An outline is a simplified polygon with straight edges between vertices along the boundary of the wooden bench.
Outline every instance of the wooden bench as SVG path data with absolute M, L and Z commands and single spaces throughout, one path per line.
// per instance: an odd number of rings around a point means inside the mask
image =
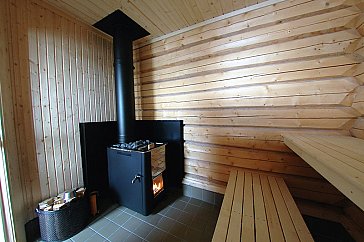
M 348 136 L 306 135 L 294 135 L 283 135 L 285 144 L 289 147 L 325 178 L 364 211 L 364 140 Z
M 283 179 L 271 176 L 260 174 L 233 170 L 230 174 L 222 205 L 212 241 L 216 242 L 229 241 L 245 241 L 249 242 L 256 241 L 262 242 L 269 241 L 277 241 L 281 242 L 286 241 L 305 241 L 303 242 L 314 241 L 291 195 Z

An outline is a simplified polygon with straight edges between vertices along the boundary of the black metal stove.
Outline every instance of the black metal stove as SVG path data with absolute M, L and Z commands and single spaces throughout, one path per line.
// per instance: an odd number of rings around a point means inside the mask
M 157 147 L 151 149 L 142 151 L 136 150 L 130 150 L 117 147 L 109 147 L 107 151 L 108 157 L 109 183 L 111 190 L 116 196 L 118 203 L 144 215 L 148 215 L 152 210 L 159 197 L 162 195 L 164 189 L 163 180 L 163 173 L 166 167 L 165 162 L 165 144 L 157 144 Z
M 167 144 L 165 151 L 165 170 L 161 174 L 163 181 L 163 189 L 162 193 L 151 196 L 151 188 L 144 193 L 146 186 L 150 187 L 150 181 L 160 179 L 156 174 L 164 168 L 161 164 L 160 160 L 162 159 L 161 152 L 146 152 L 142 146 L 140 151 L 134 151 L 133 155 L 127 151 L 123 150 L 118 147 L 111 148 L 118 140 L 117 130 L 118 125 L 116 121 L 80 123 L 80 136 L 83 173 L 84 184 L 89 192 L 97 191 L 99 195 L 98 200 L 98 204 L 100 204 L 100 211 L 104 211 L 108 209 L 111 204 L 110 197 L 114 192 L 115 197 L 123 192 L 117 193 L 119 180 L 121 178 L 120 171 L 128 171 L 123 167 L 110 169 L 113 185 L 109 185 L 108 159 L 107 155 L 108 149 L 115 153 L 116 160 L 123 160 L 123 154 L 128 154 L 124 157 L 129 158 L 128 153 L 131 156 L 137 157 L 141 175 L 146 171 L 145 166 L 149 169 L 149 163 L 145 161 L 149 156 L 158 162 L 150 164 L 151 174 L 148 171 L 142 180 L 147 182 L 147 185 L 140 184 L 141 188 L 137 188 L 142 192 L 136 194 L 136 196 L 140 196 L 139 201 L 146 202 L 152 200 L 148 205 L 141 205 L 142 209 L 148 213 L 159 200 L 163 198 L 166 193 L 177 188 L 181 188 L 184 174 L 184 151 L 183 122 L 179 120 L 135 120 L 135 131 L 136 139 L 144 139 L 157 140 Z M 135 175 L 125 180 L 124 184 L 130 184 Z M 113 192 L 109 192 L 111 187 L 112 187 Z M 119 161 L 115 165 L 121 165 Z M 157 170 L 152 168 L 157 166 Z M 139 160 L 144 159 L 144 162 Z
M 160 197 L 163 191 L 163 172 L 165 169 L 165 144 L 156 144 L 145 141 L 135 141 L 135 111 L 133 69 L 133 54 L 132 41 L 149 35 L 149 33 L 119 10 L 117 10 L 95 24 L 94 26 L 113 36 L 114 48 L 114 63 L 116 106 L 118 127 L 118 138 L 119 142 L 107 149 L 109 185 L 117 200 L 120 204 L 145 215 L 149 214 L 155 203 L 157 197 Z M 159 161 L 163 161 L 163 168 L 155 168 L 155 163 Z

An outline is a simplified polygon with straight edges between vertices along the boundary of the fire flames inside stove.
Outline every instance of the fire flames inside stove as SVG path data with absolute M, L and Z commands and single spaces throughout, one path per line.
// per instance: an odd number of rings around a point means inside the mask
M 154 196 L 158 195 L 163 189 L 163 181 L 162 174 L 158 175 L 157 177 L 153 178 L 153 192 Z

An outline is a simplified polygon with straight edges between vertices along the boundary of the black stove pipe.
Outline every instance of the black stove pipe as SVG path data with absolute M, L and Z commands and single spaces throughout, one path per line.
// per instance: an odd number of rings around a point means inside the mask
M 115 83 L 116 105 L 116 109 L 118 128 L 118 136 L 119 143 L 124 143 L 134 141 L 135 137 L 134 131 L 135 123 L 135 106 L 134 91 L 133 58 L 133 52 L 132 41 L 136 40 L 149 35 L 149 33 L 120 10 L 116 10 L 93 25 L 97 28 L 113 37 L 114 51 L 114 67 Z
M 113 35 L 114 53 L 114 66 L 116 101 L 116 110 L 118 125 L 118 129 L 119 143 L 123 143 L 132 141 L 134 137 L 135 111 L 134 86 L 133 63 L 133 57 L 132 40 L 128 38 L 127 34 L 120 28 L 116 27 Z

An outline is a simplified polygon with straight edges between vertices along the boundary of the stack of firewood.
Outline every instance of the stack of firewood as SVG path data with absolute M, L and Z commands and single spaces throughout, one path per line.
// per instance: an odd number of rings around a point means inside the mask
M 77 189 L 66 191 L 57 195 L 56 197 L 52 197 L 45 200 L 39 203 L 38 206 L 39 210 L 48 211 L 57 211 L 68 206 L 71 202 L 77 199 L 84 197 L 86 189 L 82 187 Z

